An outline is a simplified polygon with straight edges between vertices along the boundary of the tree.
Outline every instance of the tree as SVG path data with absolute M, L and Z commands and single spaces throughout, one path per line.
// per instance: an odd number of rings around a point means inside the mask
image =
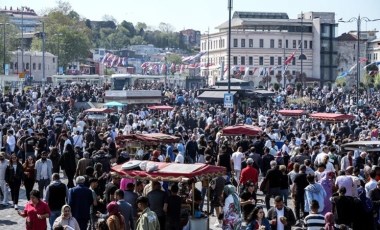
M 19 29 L 13 24 L 10 23 L 9 18 L 5 15 L 1 15 L 0 13 L 0 32 L 1 30 L 0 37 L 0 49 L 1 53 L 0 58 L 0 74 L 3 74 L 4 71 L 3 66 L 3 62 L 7 64 L 10 60 L 10 51 L 13 51 L 17 49 L 20 45 L 21 44 L 20 33 Z M 4 41 L 4 33 L 5 35 L 5 48 L 3 43 Z M 4 49 L 5 49 L 5 62 L 3 53 Z M 3 30 L 5 25 L 5 31 Z
M 182 58 L 180 55 L 176 54 L 172 54 L 174 53 L 167 55 L 167 59 L 166 59 L 168 63 L 181 64 L 182 62 Z
M 174 27 L 171 24 L 162 22 L 159 25 L 159 30 L 162 32 L 166 33 L 170 33 L 174 31 Z
M 46 36 L 45 43 L 46 51 L 58 55 L 60 65 L 66 67 L 70 62 L 77 61 L 87 58 L 91 45 L 90 39 L 91 31 L 86 25 L 86 21 L 77 16 L 76 12 L 71 10 L 70 4 L 60 1 L 57 7 L 50 10 L 44 18 L 45 30 Z M 33 38 L 31 50 L 42 50 L 42 40 L 39 38 Z M 38 31 L 42 31 L 41 27 Z
M 139 36 L 143 36 L 145 31 L 147 28 L 147 27 L 146 23 L 138 22 L 137 23 L 135 26 L 135 30 L 136 32 Z

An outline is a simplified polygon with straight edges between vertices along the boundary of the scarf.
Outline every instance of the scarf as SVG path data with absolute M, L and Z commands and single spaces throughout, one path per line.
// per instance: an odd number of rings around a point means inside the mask
M 234 201 L 234 205 L 238 213 L 242 212 L 241 211 L 239 198 L 236 192 L 236 188 L 233 185 L 229 184 L 224 187 L 224 192 L 227 198 L 230 194 L 232 196 Z

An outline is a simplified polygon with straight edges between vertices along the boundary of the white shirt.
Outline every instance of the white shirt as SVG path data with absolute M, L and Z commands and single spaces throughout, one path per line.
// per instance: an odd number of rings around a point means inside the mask
M 365 187 L 366 195 L 369 199 L 370 197 L 371 194 L 370 194 L 372 190 L 376 188 L 377 184 L 377 181 L 373 179 L 370 180 L 370 181 L 365 184 Z
M 242 160 L 244 157 L 243 153 L 241 152 L 234 152 L 231 157 L 232 162 L 233 160 L 234 170 L 240 171 L 241 169 L 241 164 Z
M 9 146 L 11 152 L 13 152 L 15 148 L 16 144 L 16 140 L 14 136 L 15 135 L 10 135 L 8 136 L 7 137 L 7 143 Z
M 283 208 L 280 210 L 279 211 L 276 207 L 275 209 L 277 216 L 277 230 L 284 230 L 284 226 L 280 220 L 281 217 L 284 217 L 284 208 Z
M 83 140 L 82 135 L 74 135 L 73 139 L 75 147 L 74 145 L 75 148 L 77 146 L 82 147 L 83 145 Z
M 177 155 L 174 162 L 176 163 L 180 163 L 183 164 L 184 162 L 184 156 L 183 158 L 182 154 L 177 154 Z
M 0 181 L 3 180 L 5 180 L 5 175 L 6 169 L 9 163 L 10 162 L 6 159 L 2 160 L 4 161 L 0 161 Z

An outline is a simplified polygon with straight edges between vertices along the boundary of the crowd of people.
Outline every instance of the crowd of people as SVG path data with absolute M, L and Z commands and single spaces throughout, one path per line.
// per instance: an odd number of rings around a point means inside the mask
M 150 110 L 145 106 L 132 106 L 109 115 L 107 120 L 92 120 L 83 111 L 75 108 L 76 102 L 97 101 L 104 97 L 104 91 L 108 86 L 97 87 L 85 84 L 36 87 L 3 95 L 0 99 L 1 146 L 0 159 L 1 208 L 10 208 L 10 202 L 19 215 L 26 218 L 26 229 L 94 229 L 176 229 L 189 228 L 187 220 L 192 212 L 198 217 L 214 215 L 219 219 L 213 225 L 217 228 L 238 230 L 243 229 L 290 229 L 294 227 L 304 227 L 310 230 L 319 229 L 380 229 L 380 170 L 377 152 L 366 152 L 359 149 L 346 151 L 341 145 L 355 140 L 378 140 L 379 130 L 377 107 L 380 95 L 372 91 L 367 95 L 363 95 L 355 105 L 355 93 L 338 88 L 316 88 L 307 95 L 310 101 L 299 103 L 292 99 L 300 96 L 299 92 L 277 92 L 272 105 L 256 108 L 243 108 L 240 100 L 233 111 L 228 111 L 220 104 L 204 102 L 194 98 L 194 92 L 180 89 L 165 89 L 160 85 L 167 102 L 174 107 L 171 111 L 159 112 Z M 188 183 L 173 183 L 122 178 L 111 170 L 112 165 L 124 163 L 133 159 L 192 164 L 197 162 L 225 167 L 227 175 L 200 181 L 201 189 L 191 187 L 192 180 Z M 159 132 L 176 136 L 180 141 L 135 149 L 118 140 L 122 135 L 152 133 Z M 310 113 L 314 111 L 351 114 L 355 116 L 354 120 L 337 123 L 309 119 L 306 115 L 299 117 L 285 117 L 279 114 L 276 108 L 303 109 Z M 243 123 L 258 126 L 262 129 L 261 134 L 253 137 L 242 135 L 234 137 L 223 136 L 222 127 Z M 18 205 L 20 190 L 24 188 L 28 202 L 22 210 Z M 210 205 L 205 202 L 208 193 Z

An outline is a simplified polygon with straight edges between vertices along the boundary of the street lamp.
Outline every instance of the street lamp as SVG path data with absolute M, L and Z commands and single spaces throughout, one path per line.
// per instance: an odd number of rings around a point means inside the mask
M 367 22 L 375 21 L 379 21 L 380 19 L 374 19 L 372 20 L 366 17 L 360 17 L 360 15 L 356 18 L 357 17 L 353 17 L 347 21 L 343 20 L 342 18 L 338 20 L 338 22 L 349 23 L 356 21 L 357 23 L 357 42 L 356 65 L 357 70 L 356 75 L 356 84 L 357 82 L 356 91 L 356 103 L 358 106 L 359 96 L 359 91 L 360 73 L 360 36 L 361 24 L 362 20 L 366 21 Z
M 302 11 L 301 14 L 301 43 L 300 45 L 301 53 L 299 57 L 299 59 L 301 62 L 301 81 L 303 85 L 304 88 L 305 86 L 305 81 L 303 75 L 303 60 L 306 60 L 307 58 L 305 54 L 303 52 L 303 21 L 304 15 Z
M 6 74 L 5 71 L 6 51 L 6 25 L 9 25 L 9 23 L 1 23 L 3 26 L 3 71 L 4 75 Z
M 231 13 L 233 6 L 233 0 L 228 0 L 228 9 L 229 13 L 228 28 L 228 71 L 228 93 L 230 93 L 231 83 Z
M 58 36 L 58 45 L 57 49 L 58 47 L 57 52 L 57 74 L 59 74 L 59 64 L 60 48 L 60 39 L 61 41 L 60 37 L 64 34 L 60 33 L 57 33 L 59 34 L 54 34 L 54 36 Z
M 206 75 L 207 83 L 207 87 L 209 84 L 209 74 L 210 76 L 209 71 L 209 54 L 210 38 L 209 28 L 208 27 L 207 36 L 207 77 Z

